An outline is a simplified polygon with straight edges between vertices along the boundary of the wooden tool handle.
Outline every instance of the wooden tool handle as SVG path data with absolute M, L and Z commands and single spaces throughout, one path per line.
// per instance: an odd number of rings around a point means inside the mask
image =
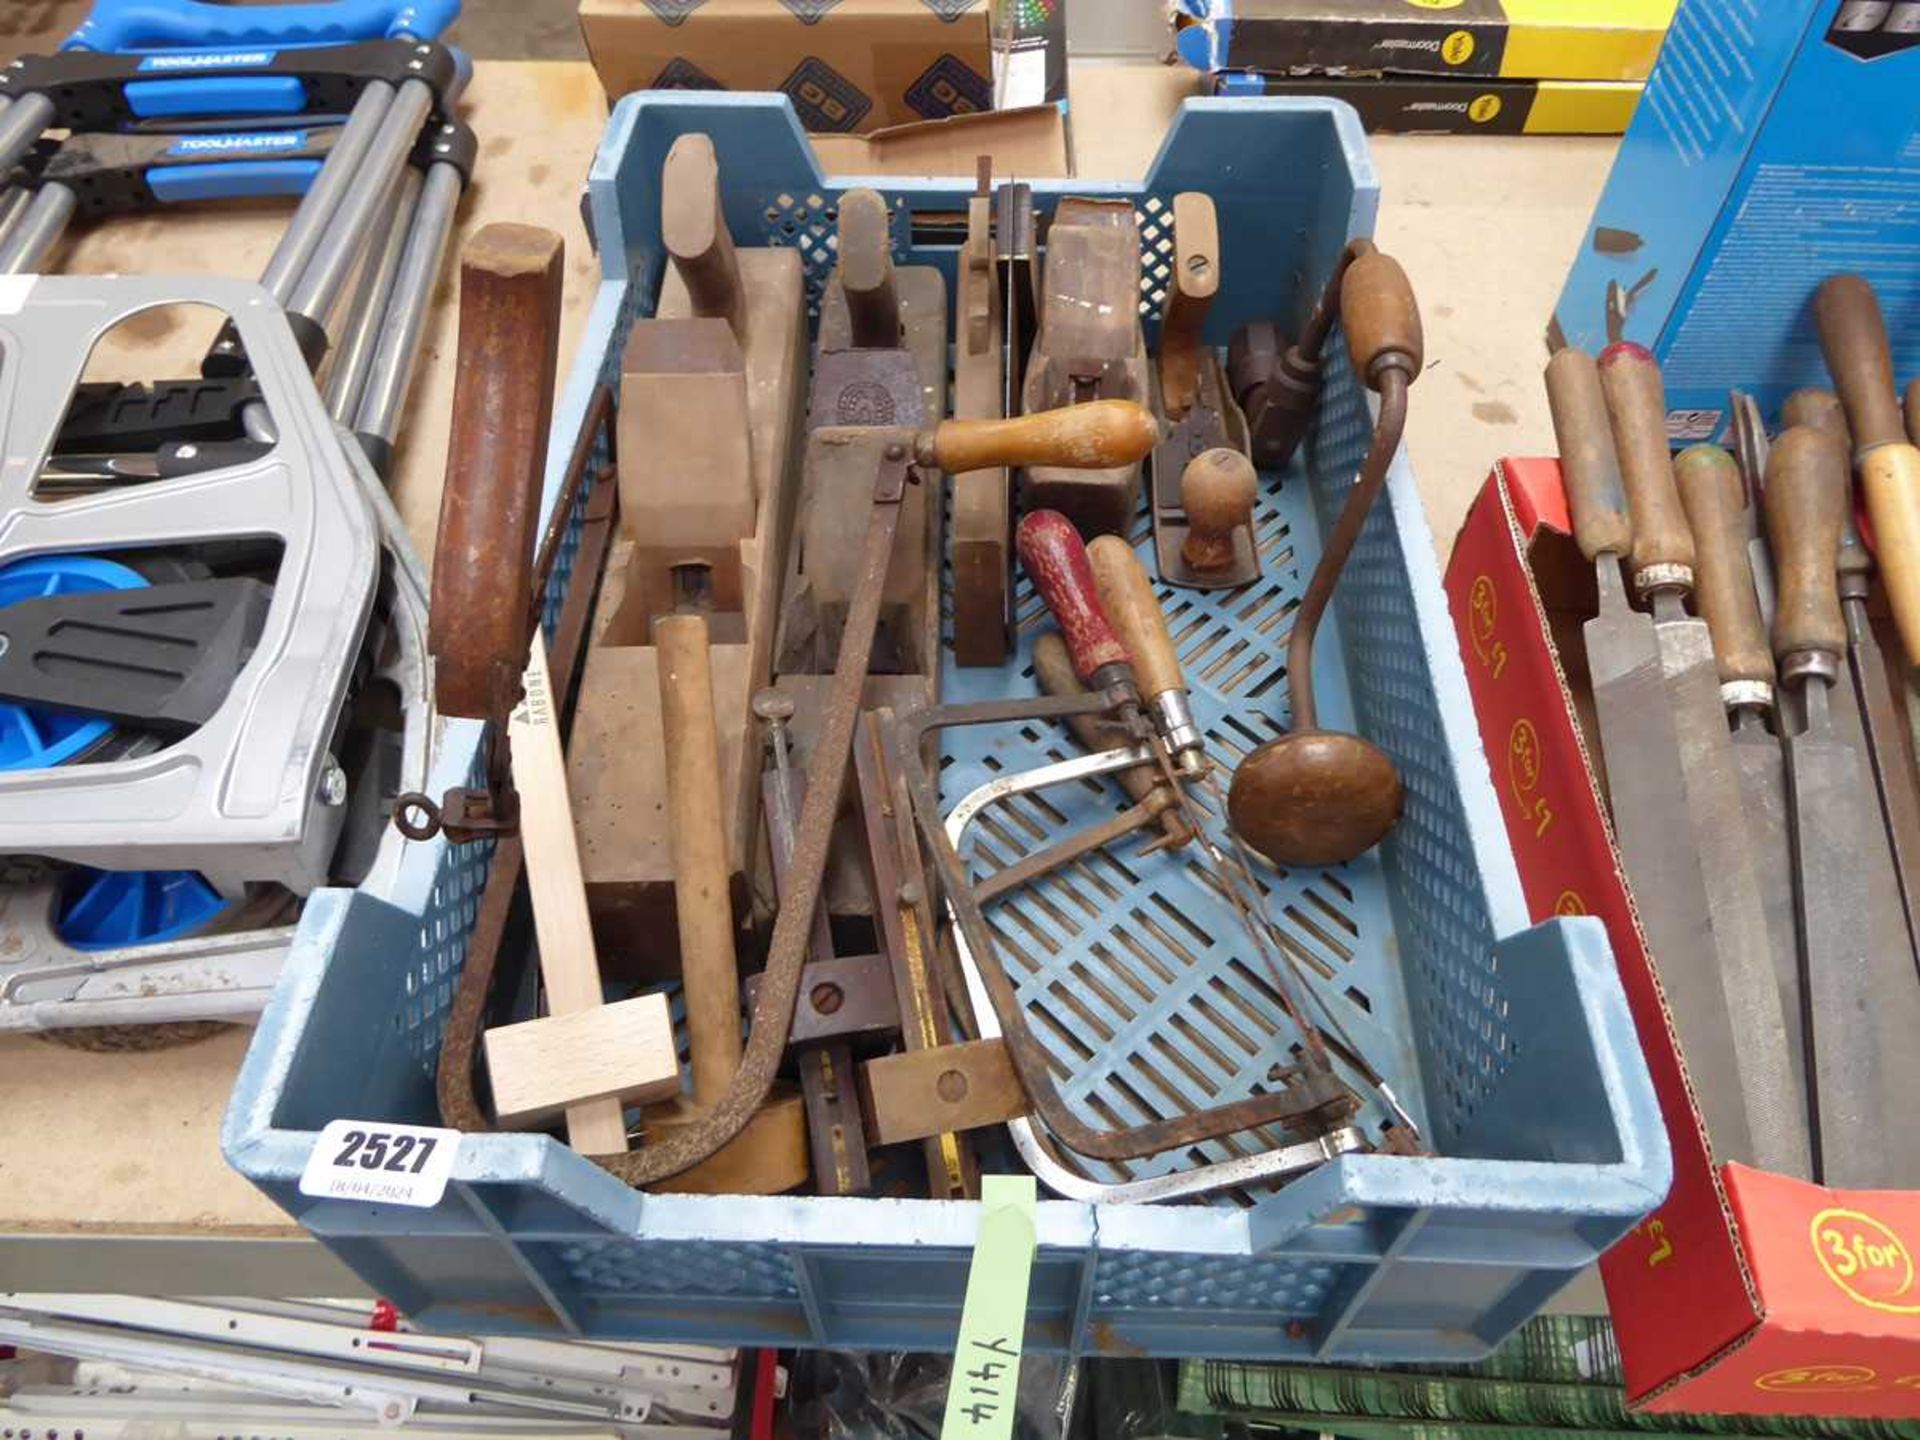
M 1731 454 L 1716 446 L 1700 445 L 1685 450 L 1675 461 L 1676 480 L 1695 542 L 1697 565 L 1697 601 L 1711 633 L 1721 683 L 1752 682 L 1771 685 L 1776 670 L 1753 579 L 1748 550 L 1743 487 L 1738 467 Z
M 452 419 L 433 570 L 428 646 L 435 661 L 435 701 L 442 715 L 503 719 L 518 700 L 528 649 L 535 533 L 551 417 L 560 328 L 563 241 L 550 231 L 514 224 L 490 224 L 476 233 L 463 249 Z
M 1596 361 L 1584 351 L 1569 347 L 1556 352 L 1545 369 L 1545 382 L 1576 541 L 1589 561 L 1604 555 L 1624 556 L 1632 544 L 1632 526 L 1626 507 L 1625 492 Z
M 1838 656 L 1846 650 L 1847 634 L 1838 596 L 1835 564 L 1849 485 L 1849 469 L 1842 445 L 1829 433 L 1805 426 L 1787 430 L 1772 446 L 1766 473 L 1765 506 L 1778 590 L 1772 640 L 1779 661 L 1812 651 Z
M 551 683 L 544 636 L 534 630 L 525 671 L 524 697 L 509 718 L 507 727 L 513 771 L 520 794 L 519 830 L 538 947 L 539 967 L 550 1015 L 563 1016 L 591 1010 L 602 1003 L 602 988 L 570 802 L 566 764 L 560 735 L 559 704 Z M 623 1152 L 628 1146 L 621 1102 L 606 1098 L 567 1107 L 568 1142 L 581 1153 L 593 1155 Z
M 1250 458 L 1240 451 L 1226 446 L 1207 450 L 1190 460 L 1181 475 L 1180 502 L 1187 515 L 1189 530 L 1181 545 L 1182 558 L 1200 574 L 1217 573 L 1233 566 L 1237 557 L 1236 533 L 1251 524 L 1258 491 L 1258 475 Z
M 1815 300 L 1815 319 L 1827 367 L 1844 406 L 1857 456 L 1883 444 L 1903 443 L 1906 437 L 1895 389 L 1886 329 L 1877 296 L 1868 281 L 1856 275 L 1837 275 L 1822 283 Z
M 1883 446 L 1868 453 L 1861 462 L 1861 480 L 1873 526 L 1882 582 L 1910 665 L 1920 666 L 1920 450 L 1910 444 Z
M 709 136 L 697 133 L 680 136 L 670 149 L 662 172 L 660 199 L 662 236 L 665 248 L 687 290 L 695 317 L 724 319 L 744 343 L 747 312 L 736 252 L 724 215 L 715 149 Z
M 1219 286 L 1220 254 L 1217 210 L 1211 197 L 1202 191 L 1177 193 L 1173 206 L 1173 268 L 1162 318 L 1159 372 L 1163 410 L 1170 419 L 1185 417 L 1197 398 L 1205 319 Z
M 703 615 L 681 614 L 660 617 L 654 624 L 668 789 L 669 827 L 694 1103 L 709 1106 L 725 1095 L 742 1055 L 740 996 L 734 933 L 708 623 Z
M 1343 275 L 1340 288 L 1341 317 L 1355 374 L 1368 386 L 1378 390 L 1382 370 L 1392 365 L 1404 369 L 1409 383 L 1418 377 L 1424 362 L 1423 326 L 1413 289 L 1401 265 L 1389 255 L 1374 251 L 1355 257 Z
M 1904 414 L 1906 429 L 1909 440 L 1916 446 L 1920 446 L 1920 376 L 1909 382 L 1905 395 Z
M 855 348 L 897 349 L 901 342 L 901 320 L 891 250 L 890 217 L 885 199 L 870 189 L 855 189 L 841 196 L 838 213 L 838 270 L 847 306 L 852 343 Z
M 1649 350 L 1628 341 L 1609 346 L 1599 359 L 1600 374 L 1633 530 L 1632 564 L 1638 585 L 1666 583 L 1684 589 L 1693 585 L 1694 544 L 1676 488 L 1666 428 L 1666 406 L 1659 366 Z
M 1133 464 L 1148 455 L 1163 436 L 1152 414 L 1134 401 L 1101 400 L 1002 420 L 946 420 L 918 440 L 917 460 L 954 474 L 989 468 L 1047 466 L 1080 469 L 1107 469 Z
M 1120 536 L 1106 535 L 1092 540 L 1087 547 L 1097 595 L 1133 667 L 1141 695 L 1149 699 L 1169 691 L 1185 690 L 1186 685 L 1161 603 L 1145 570 L 1132 546 Z
M 1849 457 L 1854 449 L 1844 409 L 1838 397 L 1831 391 L 1816 387 L 1805 387 L 1790 394 L 1781 406 L 1782 429 L 1803 425 L 1828 432 L 1841 442 Z M 1874 567 L 1873 557 L 1864 542 L 1855 519 L 1853 505 L 1846 506 L 1837 568 L 1841 576 L 1859 578 L 1871 575 Z
M 1086 547 L 1072 523 L 1057 511 L 1037 510 L 1025 516 L 1016 529 L 1016 547 L 1021 560 L 1061 630 L 1079 680 L 1093 686 L 1095 673 L 1107 665 L 1128 665 L 1129 658 L 1100 603 Z

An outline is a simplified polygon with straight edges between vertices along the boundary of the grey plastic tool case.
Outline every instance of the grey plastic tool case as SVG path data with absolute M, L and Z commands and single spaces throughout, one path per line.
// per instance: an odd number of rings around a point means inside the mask
M 1030 1323 L 1033 1344 L 1084 1351 L 1359 1360 L 1462 1360 L 1488 1351 L 1663 1197 L 1671 1165 L 1655 1099 L 1601 925 L 1581 918 L 1531 928 L 1482 752 L 1414 478 L 1402 460 L 1357 552 L 1335 609 L 1338 644 L 1323 644 L 1319 696 L 1327 724 L 1357 723 L 1391 752 L 1407 777 L 1407 818 L 1377 854 L 1338 870 L 1274 878 L 1274 907 L 1377 1043 L 1376 1055 L 1442 1159 L 1348 1156 L 1278 1191 L 1205 1206 L 1041 1205 Z M 637 1193 L 546 1136 L 465 1137 L 447 1196 L 430 1212 L 303 1198 L 296 1182 L 322 1124 L 343 1117 L 436 1123 L 433 1073 L 441 1026 L 484 875 L 486 851 L 421 845 L 407 893 L 316 895 L 242 1071 L 223 1134 L 227 1157 L 374 1287 L 423 1323 L 749 1343 L 917 1349 L 952 1343 L 976 1220 L 972 1204 L 860 1199 L 683 1197 Z M 1378 190 L 1355 115 L 1336 101 L 1188 100 L 1144 183 L 1037 181 L 1042 207 L 1069 193 L 1130 197 L 1142 213 L 1150 323 L 1166 278 L 1168 204 L 1180 190 L 1207 189 L 1218 204 L 1226 280 L 1209 325 L 1217 343 L 1242 321 L 1274 313 L 1296 322 L 1346 239 L 1372 230 Z M 714 137 L 736 239 L 799 246 L 815 283 L 830 270 L 833 201 L 853 181 L 824 178 L 782 97 L 642 93 L 618 105 L 591 173 L 590 204 L 604 275 L 549 446 L 549 503 L 597 382 L 614 379 L 628 323 L 651 308 L 663 266 L 655 181 L 673 139 L 698 130 Z M 1269 578 L 1253 591 L 1178 595 L 1175 627 L 1203 723 L 1230 757 L 1285 721 L 1284 624 L 1366 443 L 1364 397 L 1338 354 L 1306 465 L 1265 487 L 1259 524 Z M 1186 915 L 1183 966 L 1142 1009 L 1148 1030 L 1207 985 L 1262 1006 L 1220 903 L 1187 875 L 1139 886 L 1091 922 L 1061 923 L 1022 963 L 1021 991 L 1041 1013 L 1056 978 L 1108 968 L 1130 904 Z M 875 181 L 896 207 L 899 257 L 952 268 L 970 180 Z M 948 803 L 993 771 L 1038 764 L 1050 744 L 1015 731 L 949 741 Z M 949 698 L 1032 688 L 1017 663 L 1002 671 L 946 671 Z M 1146 1052 L 1137 1023 L 1086 1064 L 1091 1076 L 1125 1079 Z M 439 779 L 452 780 L 475 753 L 454 747 Z M 1026 594 L 1022 638 L 1038 624 Z

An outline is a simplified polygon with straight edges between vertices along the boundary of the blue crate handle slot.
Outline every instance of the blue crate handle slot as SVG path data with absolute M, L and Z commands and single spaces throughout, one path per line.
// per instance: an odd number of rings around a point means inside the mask
M 382 38 L 435 39 L 459 17 L 459 0 L 335 0 L 267 6 L 214 4 L 204 0 L 97 0 L 85 21 L 62 43 L 61 48 L 115 52 L 270 45 L 282 48 L 340 44 Z
M 321 169 L 322 161 L 321 160 L 241 161 L 155 168 L 147 174 L 148 184 L 156 200 L 167 204 L 197 201 L 265 197 L 296 197 L 304 194 Z

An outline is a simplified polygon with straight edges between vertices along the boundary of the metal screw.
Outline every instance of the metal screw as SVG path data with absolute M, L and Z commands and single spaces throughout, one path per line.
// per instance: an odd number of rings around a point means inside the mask
M 344 771 L 337 763 L 329 761 L 322 773 L 319 790 L 319 797 L 324 806 L 337 807 L 346 801 L 348 790 L 348 782 Z
M 840 986 L 831 982 L 823 982 L 814 986 L 809 993 L 809 1002 L 814 1011 L 821 1015 L 831 1015 L 838 1012 L 844 1001 L 844 993 Z
M 196 458 L 199 453 L 198 446 L 191 443 L 184 443 L 179 446 L 176 452 L 178 458 L 188 460 Z
M 896 899 L 899 904 L 912 907 L 921 904 L 923 899 L 923 892 L 919 884 L 913 881 L 905 881 L 896 889 Z
M 958 1103 L 968 1095 L 969 1084 L 965 1075 L 957 1070 L 946 1070 L 939 1075 L 936 1082 L 936 1091 L 943 1100 L 951 1104 Z
M 888 444 L 884 450 L 884 456 L 888 461 L 897 462 L 905 459 L 907 454 L 906 447 L 896 440 Z

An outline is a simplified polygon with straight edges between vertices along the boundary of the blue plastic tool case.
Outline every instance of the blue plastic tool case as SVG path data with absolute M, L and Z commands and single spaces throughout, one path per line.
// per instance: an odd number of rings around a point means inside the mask
M 1268 876 L 1269 901 L 1416 1116 L 1439 1158 L 1349 1155 L 1281 1189 L 1174 1207 L 1041 1203 L 1028 1335 L 1033 1345 L 1082 1352 L 1380 1361 L 1469 1359 L 1488 1351 L 1665 1196 L 1671 1166 L 1657 1106 L 1601 925 L 1583 918 L 1529 928 L 1412 474 L 1401 457 L 1342 584 L 1316 678 L 1323 724 L 1354 725 L 1389 750 L 1407 780 L 1407 817 L 1377 853 L 1333 871 Z M 785 1345 L 926 1349 L 953 1342 L 976 1219 L 972 1204 L 882 1199 L 686 1197 L 635 1192 L 545 1135 L 466 1136 L 445 1199 L 429 1211 L 303 1197 L 296 1185 L 319 1128 L 336 1117 L 436 1123 L 433 1077 L 441 1027 L 485 874 L 485 847 L 419 846 L 396 894 L 316 894 L 244 1065 L 222 1134 L 227 1157 L 374 1288 L 426 1325 Z M 1347 239 L 1372 231 L 1378 189 L 1357 118 L 1341 103 L 1308 99 L 1189 99 L 1144 182 L 1036 181 L 1043 209 L 1068 193 L 1133 199 L 1143 221 L 1143 312 L 1152 326 L 1167 278 L 1169 205 L 1179 191 L 1208 190 L 1219 210 L 1224 282 L 1208 325 L 1216 343 L 1255 316 L 1298 322 Z M 823 177 L 783 97 L 651 93 L 620 102 L 594 163 L 588 197 L 603 276 L 549 445 L 549 504 L 597 383 L 615 378 L 627 325 L 650 309 L 663 268 L 655 181 L 671 142 L 690 131 L 712 135 L 736 241 L 797 245 L 816 283 L 831 269 L 834 199 L 857 180 Z M 1125 882 L 1000 930 L 1039 938 L 1008 959 L 1042 1023 L 1050 994 L 1068 997 L 1078 1035 L 1098 1034 L 1130 913 L 1180 961 L 1065 1093 L 1077 1103 L 1106 1078 L 1139 1080 L 1139 1031 L 1162 1024 L 1160 1078 L 1215 1094 L 1247 1077 L 1203 1071 L 1220 1038 L 1205 1017 L 1231 1002 L 1245 1031 L 1263 1005 L 1222 902 L 1178 864 L 1162 880 L 1129 863 Z M 1227 760 L 1285 724 L 1285 627 L 1367 440 L 1365 397 L 1336 353 L 1319 426 L 1290 473 L 1267 479 L 1257 519 L 1268 578 L 1248 591 L 1165 593 L 1202 722 Z M 952 269 L 970 180 L 871 180 L 895 208 L 898 258 Z M 1042 764 L 1054 742 L 1014 733 L 950 739 L 943 785 L 949 803 L 997 770 Z M 1032 690 L 1019 661 L 1002 671 L 945 671 L 950 700 Z M 477 758 L 478 726 L 451 726 L 436 784 L 464 777 Z M 1032 595 L 1022 596 L 1023 652 L 1039 621 Z

